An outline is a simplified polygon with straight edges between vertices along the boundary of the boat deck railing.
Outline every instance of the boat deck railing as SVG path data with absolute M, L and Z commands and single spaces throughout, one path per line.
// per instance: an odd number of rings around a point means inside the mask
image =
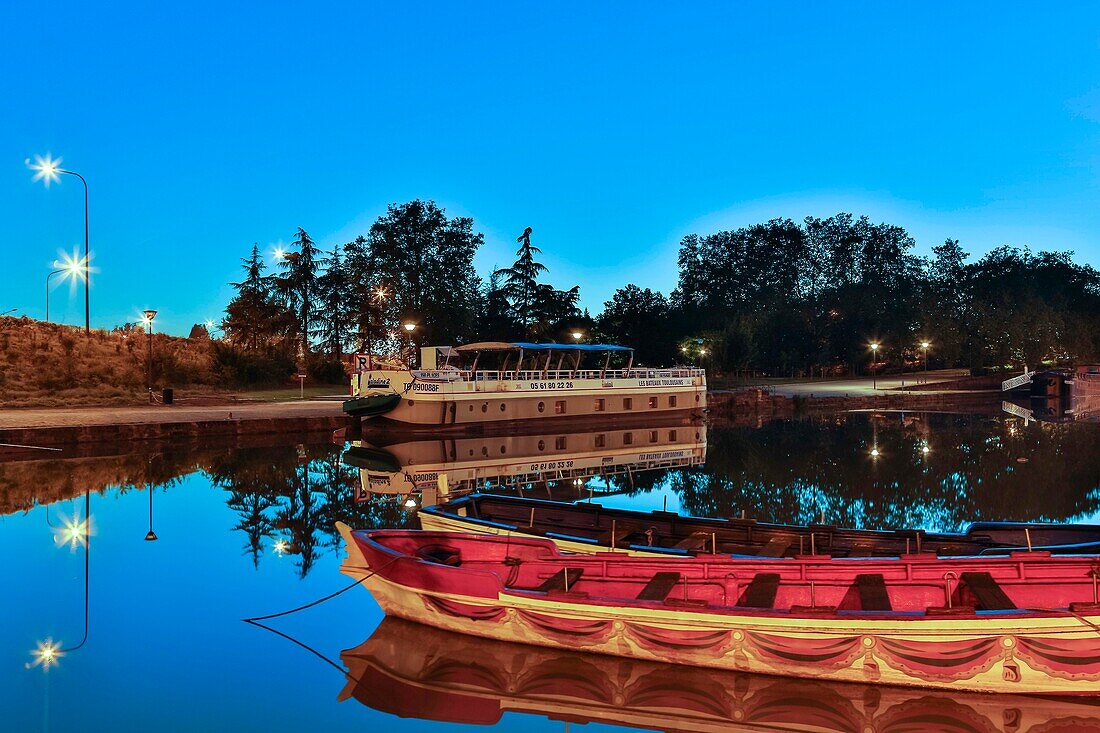
M 523 370 L 519 371 L 479 370 L 475 373 L 465 370 L 427 371 L 415 371 L 414 376 L 418 379 L 429 381 L 555 381 L 613 379 L 664 379 L 705 377 L 705 370 L 694 368 L 669 368 L 667 369 L 617 369 L 545 370 Z

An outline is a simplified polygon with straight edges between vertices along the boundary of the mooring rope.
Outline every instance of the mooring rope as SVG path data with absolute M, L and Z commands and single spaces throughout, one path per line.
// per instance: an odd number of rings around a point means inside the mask
M 292 614 L 318 605 L 342 594 L 361 584 L 403 556 L 396 556 L 376 569 L 368 573 L 362 578 L 343 588 L 335 592 L 304 605 L 282 612 L 255 617 L 245 618 L 241 619 L 243 622 L 250 623 L 276 618 Z

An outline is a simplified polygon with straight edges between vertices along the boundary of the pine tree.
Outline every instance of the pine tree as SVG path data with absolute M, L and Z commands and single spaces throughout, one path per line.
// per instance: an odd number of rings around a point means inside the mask
M 324 274 L 320 275 L 317 283 L 318 287 L 317 332 L 321 339 L 321 347 L 332 359 L 340 359 L 349 343 L 352 324 L 351 315 L 348 310 L 351 298 L 349 273 L 340 247 L 337 243 L 321 262 L 325 269 Z
M 258 245 L 254 243 L 250 257 L 241 260 L 246 276 L 240 283 L 230 283 L 237 290 L 237 295 L 226 308 L 226 316 L 222 323 L 222 328 L 230 342 L 252 351 L 271 346 L 277 337 L 281 321 L 280 309 L 274 301 L 269 277 L 264 275 L 265 266 Z
M 522 246 L 516 251 L 517 259 L 510 268 L 504 268 L 496 272 L 504 278 L 503 291 L 511 303 L 519 323 L 525 329 L 530 329 L 536 315 L 535 311 L 539 297 L 539 285 L 537 281 L 540 274 L 549 271 L 547 267 L 533 259 L 536 253 L 541 254 L 541 250 L 531 244 L 530 237 L 532 231 L 531 227 L 527 227 L 517 240 Z
M 309 352 L 310 340 L 316 324 L 316 303 L 319 290 L 318 280 L 321 261 L 323 254 L 305 230 L 299 227 L 292 243 L 298 250 L 284 255 L 282 265 L 285 274 L 280 284 L 280 290 L 287 307 L 294 311 L 297 330 L 303 351 Z

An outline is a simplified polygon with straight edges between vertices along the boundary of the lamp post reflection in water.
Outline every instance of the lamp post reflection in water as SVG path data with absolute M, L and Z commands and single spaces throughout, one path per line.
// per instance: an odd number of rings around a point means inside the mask
M 149 497 L 149 529 L 144 538 L 145 541 L 156 541 L 159 539 L 153 529 L 153 498 L 154 488 L 151 486 L 148 487 Z
M 90 547 L 91 528 L 90 523 L 90 492 L 86 490 L 84 494 L 84 516 L 81 522 L 75 517 L 57 530 L 56 538 L 59 545 L 69 545 L 74 550 L 78 544 L 84 546 L 84 631 L 80 642 L 73 646 L 62 648 L 60 642 L 54 642 L 50 636 L 45 641 L 39 642 L 35 650 L 31 652 L 34 662 L 26 667 L 42 666 L 47 672 L 49 667 L 57 664 L 60 657 L 83 647 L 87 643 L 89 632 Z

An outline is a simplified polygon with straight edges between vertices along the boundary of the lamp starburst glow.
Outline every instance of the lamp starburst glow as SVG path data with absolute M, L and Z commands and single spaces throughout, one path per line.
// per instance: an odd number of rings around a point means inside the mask
M 58 250 L 58 259 L 54 261 L 53 266 L 58 269 L 62 270 L 62 274 L 61 279 L 69 279 L 74 284 L 85 279 L 86 272 L 90 271 L 96 271 L 96 268 L 88 268 L 84 257 L 80 256 L 75 248 L 72 254 L 68 253 L 62 250 Z
M 35 649 L 30 652 L 34 662 L 27 665 L 28 668 L 41 666 L 45 672 L 51 666 L 57 665 L 59 660 L 64 654 L 61 650 L 61 644 L 53 642 L 52 638 L 48 638 L 44 641 L 38 642 Z
M 91 533 L 90 523 L 87 518 L 81 519 L 78 515 L 70 519 L 62 518 L 61 524 L 54 529 L 55 541 L 58 547 L 68 545 L 71 550 L 75 551 L 78 546 L 87 546 L 88 538 Z
M 273 254 L 276 260 L 282 260 L 285 258 L 286 254 L 285 250 L 279 246 L 275 246 Z
M 385 301 L 388 296 L 388 294 L 384 287 L 379 286 L 374 292 L 374 299 L 380 303 Z
M 34 182 L 42 181 L 47 188 L 53 183 L 60 181 L 60 170 L 61 158 L 53 159 L 48 152 L 45 156 L 36 155 L 34 163 L 30 163 L 30 158 L 26 160 L 27 165 L 36 172 L 33 178 Z
M 288 541 L 280 539 L 274 543 L 273 550 L 276 555 L 284 555 L 287 553 L 289 546 Z

